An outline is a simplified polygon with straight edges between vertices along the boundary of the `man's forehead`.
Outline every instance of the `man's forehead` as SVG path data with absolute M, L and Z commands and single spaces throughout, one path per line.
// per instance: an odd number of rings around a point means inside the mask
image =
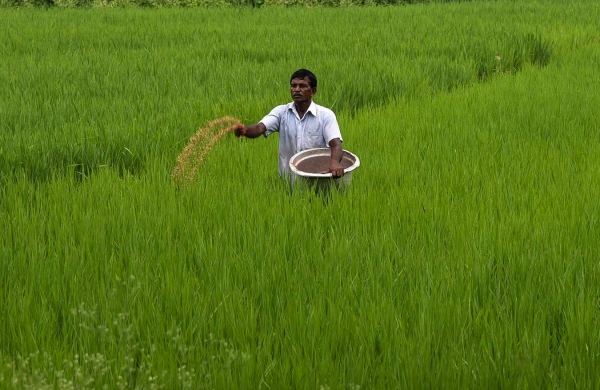
M 296 78 L 292 79 L 291 83 L 297 83 L 295 84 L 303 83 L 310 84 L 310 81 L 308 77 L 306 76 L 303 78 Z

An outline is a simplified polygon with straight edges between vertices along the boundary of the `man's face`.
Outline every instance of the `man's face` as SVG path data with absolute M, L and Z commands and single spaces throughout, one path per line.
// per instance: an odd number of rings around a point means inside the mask
M 297 103 L 301 103 L 311 101 L 313 96 L 316 92 L 316 88 L 312 88 L 309 81 L 308 76 L 302 79 L 298 78 L 292 79 L 290 86 L 291 95 L 294 102 Z

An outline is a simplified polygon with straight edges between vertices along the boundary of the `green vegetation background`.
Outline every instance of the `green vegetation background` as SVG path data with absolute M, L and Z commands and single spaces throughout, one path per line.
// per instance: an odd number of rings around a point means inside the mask
M 446 3 L 451 2 L 470 1 L 468 0 L 0 0 L 0 7 L 40 7 L 45 8 L 49 7 L 70 8 L 113 7 L 171 8 L 176 7 L 192 8 L 201 7 L 246 7 L 259 8 L 267 6 L 320 7 L 376 6 L 405 5 L 421 3 Z
M 600 361 L 600 211 L 597 200 L 600 184 L 598 108 L 600 104 L 599 3 L 591 1 L 573 1 L 418 4 L 409 7 L 177 9 L 0 9 L 0 241 L 0 388 L 235 388 L 320 389 L 597 387 Z M 327 202 L 305 190 L 291 193 L 277 175 L 277 139 L 241 140 L 229 136 L 218 143 L 203 165 L 199 179 L 186 189 L 176 189 L 168 178 L 178 154 L 197 129 L 214 118 L 232 114 L 247 123 L 256 122 L 275 105 L 289 100 L 288 77 L 298 67 L 311 68 L 321 79 L 316 101 L 335 110 L 344 133 L 344 146 L 362 158 L 351 187 L 343 194 L 333 193 Z

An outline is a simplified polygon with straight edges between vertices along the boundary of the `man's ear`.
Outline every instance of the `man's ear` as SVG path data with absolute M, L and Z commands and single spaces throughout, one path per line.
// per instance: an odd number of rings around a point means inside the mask
M 311 88 L 312 92 L 312 95 L 315 95 L 317 93 L 317 89 L 318 88 L 315 87 Z

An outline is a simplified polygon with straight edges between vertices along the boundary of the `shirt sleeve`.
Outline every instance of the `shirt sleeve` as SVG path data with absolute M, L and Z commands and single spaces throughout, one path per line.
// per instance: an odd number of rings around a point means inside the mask
M 279 132 L 281 120 L 282 114 L 283 116 L 285 106 L 277 106 L 267 115 L 259 123 L 263 123 L 267 129 L 264 135 L 266 137 L 275 132 Z
M 323 108 L 323 137 L 325 141 L 327 146 L 329 146 L 329 142 L 334 139 L 338 138 L 343 141 L 337 119 L 333 111 L 327 108 Z

